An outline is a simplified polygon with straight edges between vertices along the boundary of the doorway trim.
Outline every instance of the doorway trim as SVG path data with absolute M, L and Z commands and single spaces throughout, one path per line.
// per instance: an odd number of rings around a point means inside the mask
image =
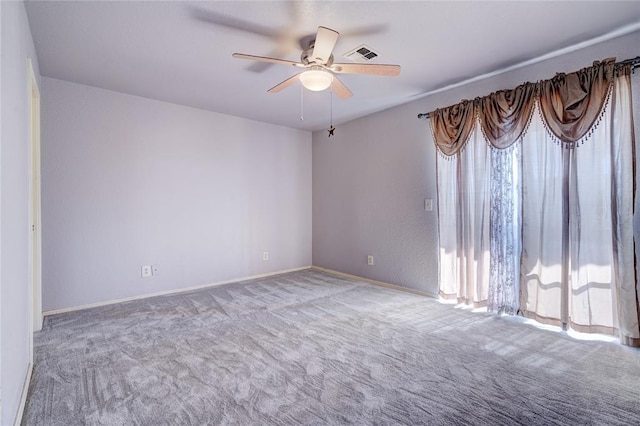
M 29 107 L 30 151 L 30 219 L 29 223 L 30 247 L 30 296 L 32 304 L 31 323 L 30 332 L 40 331 L 42 327 L 41 272 L 41 199 L 40 174 L 41 170 L 40 159 L 40 92 L 34 70 L 32 60 L 28 59 L 27 76 Z M 31 360 L 33 363 L 33 339 L 32 337 L 31 350 Z

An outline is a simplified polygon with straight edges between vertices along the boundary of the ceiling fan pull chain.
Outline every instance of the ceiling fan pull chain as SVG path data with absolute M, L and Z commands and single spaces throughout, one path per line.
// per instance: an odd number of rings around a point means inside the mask
M 334 135 L 335 128 L 333 125 L 333 115 L 332 111 L 333 99 L 333 91 L 334 90 L 330 89 L 330 126 L 328 130 L 328 136 L 329 138 Z
M 304 96 L 304 89 L 302 85 L 300 85 L 301 94 L 300 101 L 301 99 L 300 108 L 300 120 L 303 121 L 304 121 L 304 105 L 303 100 Z
M 333 126 L 333 91 L 334 90 L 330 89 L 330 128 L 334 127 Z

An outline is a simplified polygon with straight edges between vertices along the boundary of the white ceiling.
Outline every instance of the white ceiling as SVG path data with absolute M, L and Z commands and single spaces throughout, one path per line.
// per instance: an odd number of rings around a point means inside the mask
M 640 30 L 640 1 L 497 2 L 489 1 L 458 2 L 412 1 L 331 1 L 265 2 L 229 1 L 198 2 L 114 1 L 27 1 L 26 7 L 38 56 L 41 74 L 45 76 L 305 130 L 317 130 L 329 127 L 331 103 L 330 92 L 304 92 L 304 120 L 300 120 L 301 110 L 301 90 L 297 84 L 275 95 L 265 91 L 298 71 L 294 68 L 278 65 L 257 66 L 249 61 L 231 58 L 234 52 L 277 57 L 296 61 L 300 59 L 300 41 L 314 34 L 319 25 L 330 27 L 342 33 L 334 51 L 335 62 L 347 62 L 341 55 L 363 43 L 382 53 L 375 63 L 401 64 L 402 70 L 399 77 L 340 75 L 341 79 L 355 95 L 347 100 L 333 99 L 333 123 L 337 124 L 421 97 L 430 92 L 483 74 L 495 72 L 589 40 Z

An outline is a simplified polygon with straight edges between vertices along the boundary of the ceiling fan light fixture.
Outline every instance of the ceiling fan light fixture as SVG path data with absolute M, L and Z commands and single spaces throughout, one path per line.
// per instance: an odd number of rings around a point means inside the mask
M 322 91 L 330 87 L 333 82 L 333 74 L 328 71 L 321 69 L 311 69 L 300 74 L 299 78 L 303 86 L 307 89 L 313 91 Z

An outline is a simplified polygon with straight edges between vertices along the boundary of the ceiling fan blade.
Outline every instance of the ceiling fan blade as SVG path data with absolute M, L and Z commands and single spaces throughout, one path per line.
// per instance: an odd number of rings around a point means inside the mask
M 385 24 L 375 24 L 377 25 L 372 25 L 355 28 L 345 31 L 341 32 L 341 37 L 359 37 L 386 32 L 389 26 Z
M 232 53 L 234 58 L 246 59 L 260 62 L 264 62 L 280 64 L 295 66 L 300 67 L 304 67 L 304 64 L 297 62 L 286 60 L 268 57 L 259 56 L 243 54 L 239 53 Z
M 331 87 L 332 91 L 338 95 L 341 99 L 346 99 L 352 96 L 353 95 L 351 91 L 335 76 L 334 75 L 333 81 Z
M 273 87 L 268 90 L 267 92 L 272 93 L 277 93 L 292 85 L 298 81 L 299 81 L 299 74 L 297 74 L 292 76 Z
M 331 54 L 339 36 L 338 32 L 325 27 L 319 26 L 317 32 L 311 60 L 321 64 L 326 64 L 330 58 Z
M 253 72 L 261 73 L 269 68 L 275 64 L 273 63 L 260 61 L 256 61 L 256 62 L 250 65 L 247 69 Z M 277 58 L 281 57 L 286 56 L 290 53 L 290 49 L 283 46 L 279 46 L 274 49 L 268 53 L 268 57 Z
M 279 30 L 263 26 L 262 25 L 236 18 L 229 15 L 217 13 L 204 7 L 195 6 L 190 8 L 190 13 L 193 18 L 208 23 L 232 29 L 251 33 L 273 39 L 277 39 L 281 36 L 281 32 Z
M 348 63 L 339 63 L 331 65 L 330 69 L 335 73 L 358 74 L 389 76 L 396 76 L 400 74 L 401 67 L 399 65 L 379 64 L 370 64 Z

